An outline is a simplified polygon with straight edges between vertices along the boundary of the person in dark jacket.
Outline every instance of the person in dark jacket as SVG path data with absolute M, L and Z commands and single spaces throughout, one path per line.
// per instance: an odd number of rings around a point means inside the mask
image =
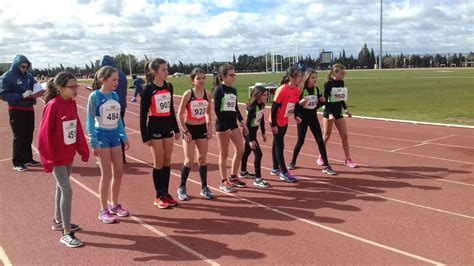
M 142 97 L 145 84 L 145 81 L 141 78 L 134 74 L 132 77 L 133 81 L 132 82 L 134 89 L 135 89 L 133 99 L 132 97 L 131 102 L 137 102 L 136 98 L 139 94 L 141 98 Z
M 28 166 L 39 166 L 40 162 L 33 160 L 31 144 L 33 140 L 34 124 L 34 106 L 36 103 L 36 99 L 33 95 L 33 87 L 37 82 L 28 71 L 31 66 L 30 61 L 23 55 L 16 55 L 10 68 L 0 79 L 0 98 L 8 103 L 10 123 L 14 137 L 13 140 L 13 152 L 12 161 L 14 170 L 22 172 L 28 170 Z

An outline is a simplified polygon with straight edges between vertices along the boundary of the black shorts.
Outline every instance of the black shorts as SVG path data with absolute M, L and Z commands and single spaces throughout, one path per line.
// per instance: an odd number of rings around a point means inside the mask
M 201 125 L 196 125 L 186 124 L 186 126 L 189 131 L 192 137 L 192 140 L 201 139 L 206 139 L 207 137 L 207 126 L 205 123 Z M 183 136 L 184 138 L 184 133 Z
M 148 126 L 148 135 L 149 139 L 162 139 L 169 138 L 174 136 L 174 132 L 172 126 L 168 123 L 157 123 L 157 121 L 149 121 Z
M 236 118 L 234 121 L 227 121 L 226 125 L 223 125 L 220 121 L 216 119 L 216 125 L 215 123 L 216 132 L 221 132 L 226 131 L 230 129 L 230 130 L 234 130 L 234 129 L 238 128 L 237 122 Z
M 343 116 L 342 111 L 340 112 L 332 113 L 335 119 L 337 120 L 343 118 Z M 329 119 L 329 117 L 330 113 L 325 110 L 323 113 L 323 117 Z

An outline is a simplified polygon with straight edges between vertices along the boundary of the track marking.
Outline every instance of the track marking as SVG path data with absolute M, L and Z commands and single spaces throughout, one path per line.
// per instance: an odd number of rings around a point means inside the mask
M 432 177 L 431 179 L 440 181 L 450 183 L 468 186 L 474 187 L 474 184 L 472 184 L 456 181 Z M 381 169 L 388 172 L 402 173 L 405 174 L 418 177 L 425 177 L 425 176 L 414 173 L 408 173 L 400 171 L 392 170 L 393 169 L 379 168 Z M 386 150 L 364 147 L 355 145 L 351 145 L 351 146 L 366 149 L 379 151 L 386 152 L 391 152 L 387 150 Z M 461 163 L 474 164 L 470 162 L 468 162 L 459 161 L 448 159 L 446 159 L 435 157 L 431 159 L 435 159 L 446 160 Z M 395 152 L 393 153 L 402 154 L 416 156 L 424 158 L 427 158 L 427 156 L 413 154 L 409 153 Z M 308 156 L 314 157 L 314 155 L 303 153 L 305 152 L 301 152 L 299 153 Z M 298 137 L 294 136 L 288 134 L 285 136 L 293 138 L 297 138 Z M 330 144 L 341 145 L 343 144 L 341 143 L 329 142 Z M 309 140 L 315 143 L 317 142 L 314 139 L 310 138 Z M 263 145 L 260 146 L 265 147 L 271 149 L 271 147 Z M 343 162 L 342 160 L 330 159 L 336 161 Z M 286 149 L 284 150 L 287 152 L 293 152 Z M 430 139 L 432 140 L 427 140 L 429 141 L 433 141 L 438 139 Z M 80 107 L 85 110 L 86 109 L 81 106 Z M 447 136 L 443 137 L 441 138 L 446 138 Z M 81 97 L 85 98 L 86 97 L 81 96 Z M 215 134 L 212 136 L 216 136 Z M 360 166 L 364 166 L 366 165 L 362 165 Z
M 421 143 L 419 142 L 421 141 L 403 139 L 390 137 L 379 136 L 366 134 L 354 133 L 349 132 L 348 134 L 350 135 L 354 135 L 366 137 L 393 140 L 409 142 Z M 438 143 L 429 143 L 435 145 L 452 147 L 459 148 L 470 149 L 474 149 L 474 148 L 461 146 L 453 145 Z M 363 149 L 372 149 L 367 147 L 354 145 L 351 144 L 351 146 Z M 128 112 L 134 115 L 139 116 L 139 114 L 128 109 L 127 112 Z M 375 149 L 374 147 L 375 150 L 385 152 L 392 152 L 392 151 L 380 149 Z M 332 142 L 328 142 L 332 144 L 342 145 L 343 144 Z M 78 97 L 80 97 L 84 99 L 89 99 L 83 96 L 79 95 L 78 95 Z M 134 102 L 130 104 L 138 106 L 140 105 Z M 381 119 L 374 119 L 377 120 L 389 121 L 391 120 Z M 174 96 L 179 98 L 183 96 L 180 95 L 174 95 Z M 288 135 L 286 135 L 294 138 L 298 138 L 296 136 Z M 296 125 L 290 124 L 289 125 L 289 126 L 296 127 Z M 240 105 L 244 105 L 246 104 L 240 103 L 238 104 Z M 438 140 L 436 139 L 432 139 L 434 140 L 429 140 L 431 141 Z M 410 155 L 417 156 L 416 154 L 412 154 Z M 443 158 L 439 158 L 440 160 L 445 159 Z M 447 137 L 443 137 L 439 139 L 442 139 Z M 174 105 L 178 105 L 180 104 L 176 104 Z M 415 121 L 412 122 L 416 123 Z
M 400 250 L 383 244 L 350 234 L 316 222 L 296 216 L 280 210 L 259 203 L 237 195 L 233 193 L 225 193 L 216 188 L 209 186 L 212 189 L 222 194 L 236 198 L 254 205 L 285 216 L 301 222 L 309 224 L 320 228 L 324 230 L 332 232 L 346 237 L 355 240 L 374 246 L 380 248 L 391 251 L 395 253 L 409 257 L 415 259 L 436 265 L 444 265 L 443 263 L 436 261 L 411 253 Z M 152 165 L 144 161 L 129 155 L 125 155 L 128 157 L 136 161 L 149 166 L 153 166 Z M 200 182 L 196 181 L 190 178 L 188 180 L 200 186 Z M 172 171 L 171 174 L 180 178 L 180 174 L 176 173 Z
M 215 266 L 220 265 L 216 262 L 208 258 L 202 254 L 192 249 L 178 241 L 174 239 L 168 235 L 158 230 L 152 226 L 148 224 L 141 219 L 135 216 L 131 215 L 129 217 L 136 222 L 155 234 L 163 238 L 180 248 L 194 256 L 211 265 Z M 70 176 L 70 179 L 85 190 L 100 200 L 100 195 L 95 191 L 72 176 Z M 36 151 L 38 151 L 36 147 L 32 146 Z M 127 155 L 127 157 L 131 157 Z
M 6 266 L 12 266 L 12 264 L 7 255 L 2 246 L 0 246 L 0 261 Z
M 449 183 L 474 187 L 474 184 L 471 184 L 457 181 L 431 177 L 431 179 Z M 425 176 L 414 173 L 408 173 L 400 171 L 389 169 L 383 168 L 379 168 L 381 169 L 388 172 L 402 173 L 405 174 L 418 177 L 424 177 L 425 179 Z M 364 147 L 355 145 L 350 146 L 363 148 L 368 149 L 385 152 L 389 152 L 391 151 L 385 150 L 380 150 L 380 149 Z M 302 152 L 299 153 L 308 156 L 314 157 L 314 155 L 309 154 Z M 406 155 L 410 155 L 422 157 L 426 157 L 427 156 L 412 154 L 408 154 Z M 343 145 L 341 143 L 329 142 L 330 144 L 341 145 Z M 317 142 L 314 139 L 310 138 L 309 140 L 315 143 Z M 296 137 L 288 134 L 287 137 L 296 138 L 298 137 Z M 332 159 L 330 159 L 336 161 L 343 162 L 342 160 Z M 271 147 L 263 145 L 261 145 L 262 147 L 271 148 Z M 287 152 L 293 152 L 286 149 L 284 150 Z M 404 154 L 406 153 L 396 152 L 396 153 L 400 154 Z M 86 109 L 79 105 L 78 106 L 83 109 L 86 110 Z M 457 162 L 466 163 L 466 162 L 458 161 L 454 161 Z M 473 163 L 467 162 L 469 165 Z M 437 158 L 436 156 L 436 159 L 443 159 L 441 158 Z M 80 96 L 84 98 L 86 97 Z M 212 136 L 216 136 L 215 134 Z M 453 161 L 455 160 L 451 160 L 449 161 Z M 364 166 L 366 165 L 362 165 L 360 166 Z
M 342 188 L 346 190 L 355 192 L 384 199 L 395 202 L 409 205 L 442 213 L 470 219 L 474 219 L 474 217 L 468 215 L 457 213 L 422 205 L 401 200 L 393 198 L 383 196 L 371 193 L 361 191 L 346 187 L 329 183 L 322 181 L 317 181 L 313 178 L 311 178 L 303 176 L 298 176 L 305 180 L 313 181 L 327 185 L 339 188 Z M 219 155 L 212 153 L 208 152 L 207 154 L 212 156 L 215 157 L 219 158 Z M 271 168 L 261 166 L 262 169 L 271 170 Z M 183 146 L 175 143 L 174 145 L 178 146 L 182 148 L 183 148 Z M 248 162 L 247 165 L 251 165 L 254 166 L 252 163 Z M 230 161 L 233 159 L 229 158 L 227 159 Z

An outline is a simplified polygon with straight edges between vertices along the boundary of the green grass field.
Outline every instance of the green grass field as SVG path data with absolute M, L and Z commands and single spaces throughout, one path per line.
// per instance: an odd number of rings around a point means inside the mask
M 438 69 L 434 70 L 388 70 L 348 71 L 345 78 L 345 83 L 349 90 L 349 97 L 348 104 L 349 108 L 354 115 L 433 122 L 467 125 L 474 125 L 474 69 Z M 279 82 L 283 73 L 272 73 L 270 74 L 238 74 L 234 85 L 238 90 L 239 102 L 246 102 L 248 95 L 248 87 L 257 82 Z M 190 87 L 189 77 L 172 78 L 168 80 L 174 84 L 175 94 L 181 94 Z M 328 72 L 320 72 L 318 78 L 318 86 L 322 88 Z M 207 88 L 211 89 L 212 78 L 208 76 Z

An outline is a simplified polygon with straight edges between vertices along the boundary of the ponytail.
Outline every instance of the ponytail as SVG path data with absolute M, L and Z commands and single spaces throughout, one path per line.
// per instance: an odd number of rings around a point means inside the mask
M 103 67 L 102 67 L 95 73 L 94 78 L 92 85 L 93 90 L 97 90 L 101 88 L 102 84 L 102 79 L 107 79 L 114 73 L 118 72 L 116 68 L 109 66 L 105 66 Z
M 295 66 L 288 68 L 285 74 L 285 75 L 280 82 L 280 85 L 283 85 L 289 83 L 291 78 L 294 78 L 299 74 L 297 73 L 301 71 L 296 67 Z
M 345 69 L 345 66 L 343 64 L 337 63 L 332 66 L 330 71 L 328 75 L 325 84 L 324 82 L 325 87 L 326 85 L 333 77 L 336 74 L 340 71 Z
M 94 75 L 92 85 L 92 90 L 94 91 L 100 89 L 102 85 L 99 79 L 98 80 L 98 75 L 99 71 L 97 71 Z
M 44 102 L 45 100 L 45 104 L 47 103 L 58 95 L 58 93 L 56 87 L 54 83 L 54 78 L 50 78 L 47 82 L 47 87 L 45 92 L 43 96 Z
M 152 83 L 154 79 L 154 76 L 152 72 L 150 72 L 149 68 L 150 62 L 147 62 L 145 66 L 145 76 L 146 82 L 148 85 Z
M 76 77 L 71 73 L 67 72 L 62 71 L 64 72 L 59 72 L 54 78 L 50 78 L 47 82 L 47 87 L 45 93 L 43 94 L 43 98 L 46 104 L 47 103 L 59 95 L 58 91 L 58 87 L 66 87 L 69 80 L 74 79 L 75 81 Z

